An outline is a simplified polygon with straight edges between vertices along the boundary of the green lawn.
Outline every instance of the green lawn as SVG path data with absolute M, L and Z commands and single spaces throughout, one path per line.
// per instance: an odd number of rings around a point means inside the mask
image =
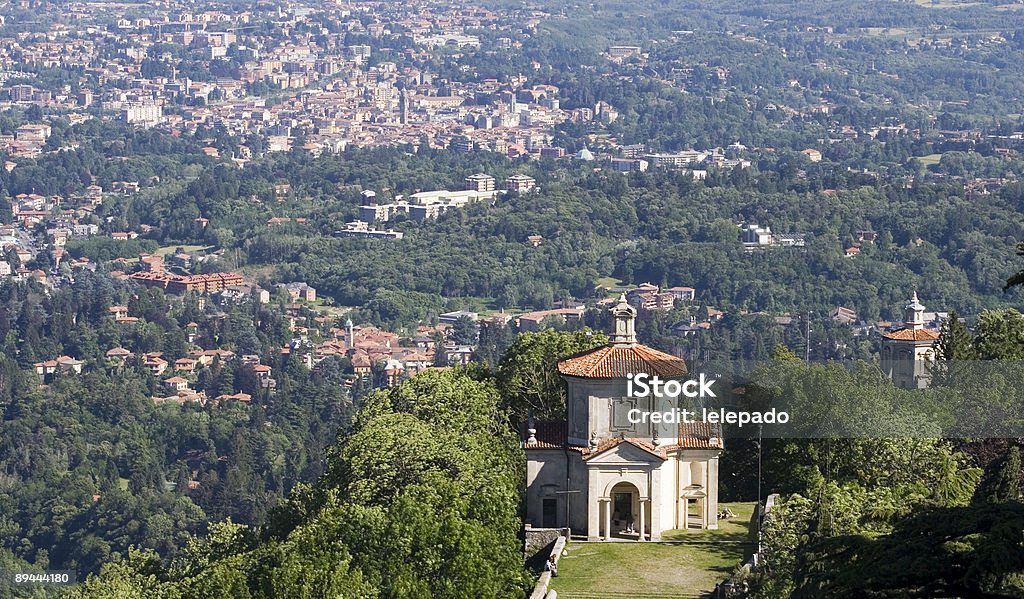
M 623 281 L 619 279 L 610 276 L 608 277 L 603 277 L 599 278 L 594 281 L 595 286 L 599 286 L 608 288 L 619 287 L 623 285 Z
M 942 154 L 934 153 L 929 155 L 918 157 L 918 160 L 926 167 L 934 164 L 938 164 L 941 160 Z
M 607 542 L 571 543 L 559 562 L 559 575 L 552 580 L 551 588 L 556 589 L 559 599 L 660 599 L 697 597 L 712 590 L 717 582 L 724 581 L 753 550 L 748 527 L 753 508 L 753 503 L 722 504 L 731 508 L 738 517 L 722 522 L 718 531 L 674 531 L 666 535 L 679 542 L 668 543 Z
M 559 599 L 613 599 L 624 598 L 643 599 L 653 597 L 697 597 L 712 590 L 717 582 L 724 581 L 743 560 L 745 546 L 733 543 L 715 544 L 681 544 L 614 542 L 595 542 L 591 543 L 571 543 L 559 562 L 558 576 L 552 580 L 551 588 L 556 589 Z
M 159 248 L 156 252 L 157 255 L 166 256 L 176 253 L 177 248 L 181 247 L 187 253 L 193 253 L 202 250 L 207 250 L 212 249 L 213 246 L 196 245 L 176 245 L 172 246 L 164 247 Z
M 752 542 L 757 540 L 754 533 L 749 530 L 755 503 L 751 502 L 721 503 L 719 509 L 730 508 L 736 517 L 719 521 L 719 528 L 715 530 L 690 529 L 686 530 L 679 529 L 667 532 L 662 535 L 663 540 L 679 540 L 683 541 L 696 540 L 708 540 L 748 541 Z

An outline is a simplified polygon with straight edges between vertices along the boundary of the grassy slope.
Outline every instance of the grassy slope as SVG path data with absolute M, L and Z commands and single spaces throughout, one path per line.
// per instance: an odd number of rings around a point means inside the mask
M 677 543 L 643 543 L 617 542 L 571 543 L 559 563 L 559 575 L 551 584 L 561 599 L 592 599 L 692 597 L 711 591 L 716 583 L 725 580 L 750 552 L 748 525 L 753 508 L 753 503 L 726 503 L 738 516 L 734 519 L 723 521 L 721 529 L 716 531 L 671 531 L 666 537 L 684 541 Z

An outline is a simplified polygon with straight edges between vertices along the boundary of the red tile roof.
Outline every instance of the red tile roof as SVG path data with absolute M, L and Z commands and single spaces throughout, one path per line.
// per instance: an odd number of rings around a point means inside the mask
M 685 362 L 681 358 L 641 345 L 630 346 L 606 346 L 571 356 L 559 362 L 558 367 L 560 373 L 567 376 L 604 379 L 611 378 L 625 378 L 627 374 L 643 372 L 664 377 L 684 377 L 688 372 Z
M 567 421 L 534 422 L 536 432 L 534 436 L 537 442 L 533 443 L 527 443 L 529 436 L 526 424 L 523 425 L 522 437 L 525 449 L 561 449 L 567 445 Z
M 680 423 L 678 447 L 686 449 L 720 449 L 724 448 L 724 442 L 722 436 L 720 425 L 706 422 L 693 422 L 689 423 Z
M 936 341 L 939 337 L 939 333 L 926 329 L 917 329 L 903 328 L 883 333 L 883 336 L 888 339 L 904 341 Z

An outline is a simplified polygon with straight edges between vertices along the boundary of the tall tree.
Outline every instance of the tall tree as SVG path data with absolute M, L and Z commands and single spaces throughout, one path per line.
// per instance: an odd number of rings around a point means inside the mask
M 986 360 L 1019 360 L 1024 359 L 1024 318 L 1019 311 L 1010 309 L 1000 311 L 990 310 L 982 313 L 977 324 L 977 334 L 974 344 L 979 358 Z
M 967 327 L 960 319 L 958 314 L 955 310 L 950 312 L 949 317 L 942 326 L 939 339 L 936 347 L 939 359 L 950 361 L 955 360 L 967 360 L 976 359 L 977 355 L 973 343 L 974 339 Z
M 499 365 L 497 379 L 504 403 L 513 421 L 521 421 L 532 411 L 535 418 L 546 419 L 564 418 L 566 405 L 565 385 L 557 369 L 558 361 L 574 354 L 606 344 L 608 339 L 604 334 L 586 329 L 581 331 L 569 332 L 546 331 L 522 334 L 508 350 Z
M 1014 445 L 1002 459 L 994 461 L 990 466 L 976 492 L 974 499 L 991 503 L 1001 503 L 1013 501 L 1019 502 L 1022 498 L 1021 487 L 1021 456 L 1020 447 Z
M 1016 286 L 1024 285 L 1024 270 L 1021 270 L 1008 278 L 1004 287 L 1004 291 Z M 1019 242 L 1016 247 L 1016 252 L 1018 256 L 1024 256 L 1024 242 Z

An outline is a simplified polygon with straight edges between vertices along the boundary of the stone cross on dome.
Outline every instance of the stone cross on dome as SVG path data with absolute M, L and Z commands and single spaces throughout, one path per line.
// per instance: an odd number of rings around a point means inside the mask
M 637 312 L 635 308 L 628 303 L 625 293 L 622 293 L 619 298 L 617 304 L 610 309 L 614 319 L 614 331 L 610 339 L 610 345 L 617 347 L 627 347 L 636 345 L 635 322 Z

